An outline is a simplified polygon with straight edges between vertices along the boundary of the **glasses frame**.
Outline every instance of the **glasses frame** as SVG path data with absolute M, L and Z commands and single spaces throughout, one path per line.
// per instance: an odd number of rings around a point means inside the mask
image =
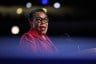
M 39 23 L 43 22 L 44 23 L 48 23 L 49 22 L 49 18 L 47 17 L 44 18 L 38 17 L 33 18 L 35 19 L 35 21 Z

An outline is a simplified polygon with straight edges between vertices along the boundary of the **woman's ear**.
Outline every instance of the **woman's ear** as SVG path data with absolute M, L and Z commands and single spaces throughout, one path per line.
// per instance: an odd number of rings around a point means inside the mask
M 31 28 L 35 28 L 34 22 L 29 21 L 31 22 L 29 22 Z
M 35 25 L 32 21 L 32 28 L 35 28 Z

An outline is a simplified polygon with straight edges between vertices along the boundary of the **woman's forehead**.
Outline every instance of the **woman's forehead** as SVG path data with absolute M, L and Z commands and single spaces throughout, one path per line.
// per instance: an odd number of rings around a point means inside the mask
M 48 16 L 43 12 L 36 12 L 35 15 L 35 17 L 39 17 L 44 18 Z

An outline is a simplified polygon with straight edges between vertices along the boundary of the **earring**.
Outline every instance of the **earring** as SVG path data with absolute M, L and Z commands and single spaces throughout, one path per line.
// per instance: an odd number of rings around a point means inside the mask
M 36 27 L 35 26 L 32 22 L 32 28 Z

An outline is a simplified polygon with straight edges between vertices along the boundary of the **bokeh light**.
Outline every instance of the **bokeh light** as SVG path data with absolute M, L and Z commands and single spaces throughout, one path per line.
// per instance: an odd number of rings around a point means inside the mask
M 18 26 L 12 26 L 11 31 L 12 34 L 19 34 L 20 30 Z
M 32 7 L 32 3 L 31 2 L 27 2 L 26 4 L 26 8 L 31 8 Z
M 58 2 L 55 2 L 53 5 L 54 8 L 60 8 L 61 6 L 62 5 Z
M 47 14 L 47 9 L 46 8 L 41 8 L 46 12 Z
M 17 14 L 22 14 L 23 10 L 22 8 L 18 8 L 16 11 Z
M 41 0 L 41 2 L 43 5 L 47 5 L 48 4 L 48 0 Z

